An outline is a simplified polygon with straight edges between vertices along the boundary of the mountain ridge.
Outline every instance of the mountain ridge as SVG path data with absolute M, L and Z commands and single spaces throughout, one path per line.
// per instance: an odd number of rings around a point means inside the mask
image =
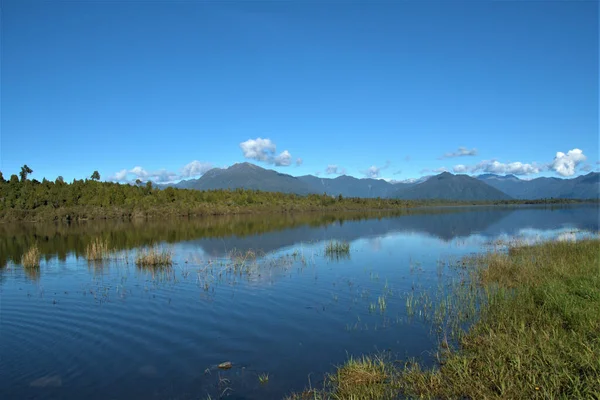
M 595 172 L 569 179 L 539 177 L 531 180 L 521 179 L 514 175 L 483 174 L 478 176 L 471 176 L 446 172 L 436 175 L 410 180 L 389 182 L 383 179 L 363 178 L 341 175 L 334 178 L 320 177 L 312 175 L 293 176 L 247 162 L 241 162 L 226 168 L 213 168 L 197 179 L 184 180 L 174 184 L 156 185 L 161 188 L 172 187 L 184 189 L 206 190 L 243 188 L 253 190 L 292 193 L 300 195 L 317 194 L 327 194 L 333 196 L 373 198 L 426 199 L 467 200 L 506 200 L 510 199 L 533 200 L 545 198 L 590 199 L 600 198 L 600 174 Z

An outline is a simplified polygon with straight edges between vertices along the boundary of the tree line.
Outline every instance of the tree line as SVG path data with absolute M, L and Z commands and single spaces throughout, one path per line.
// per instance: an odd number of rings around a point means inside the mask
M 201 191 L 189 189 L 159 188 L 149 181 L 145 183 L 138 180 L 134 185 L 100 181 L 101 177 L 98 171 L 93 171 L 89 178 L 67 182 L 60 175 L 53 182 L 44 178 L 41 182 L 35 179 L 28 179 L 33 170 L 25 164 L 18 175 L 14 174 L 7 181 L 0 171 L 0 220 L 7 221 L 26 220 L 30 221 L 129 218 L 161 216 L 185 216 L 218 215 L 263 212 L 284 212 L 330 210 L 365 210 L 400 209 L 423 205 L 470 204 L 511 204 L 522 203 L 533 204 L 577 202 L 573 200 L 504 201 L 494 202 L 451 202 L 440 200 L 419 201 L 409 200 L 370 198 L 345 198 L 340 195 L 336 197 L 326 194 L 312 194 L 304 196 L 274 192 L 264 192 L 256 190 L 234 189 Z

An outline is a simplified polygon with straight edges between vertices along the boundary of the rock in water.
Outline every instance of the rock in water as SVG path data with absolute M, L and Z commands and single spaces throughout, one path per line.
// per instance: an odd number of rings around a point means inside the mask
M 218 365 L 218 368 L 223 369 L 230 369 L 232 367 L 232 363 L 228 361 L 229 362 L 224 362 Z

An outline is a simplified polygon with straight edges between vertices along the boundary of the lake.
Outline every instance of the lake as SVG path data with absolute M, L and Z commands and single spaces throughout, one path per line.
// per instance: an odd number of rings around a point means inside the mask
M 574 240 L 599 233 L 599 210 L 597 205 L 570 206 L 470 207 L 431 208 L 399 213 L 364 213 L 239 216 L 188 220 L 133 222 L 88 222 L 44 225 L 36 224 L 0 225 L 0 398 L 5 399 L 272 399 L 280 399 L 309 385 L 319 386 L 325 374 L 351 356 L 385 351 L 399 359 L 415 357 L 429 365 L 438 342 L 429 322 L 410 314 L 406 304 L 411 293 L 433 291 L 456 275 L 455 263 L 464 256 L 500 248 L 509 241 Z M 135 265 L 137 251 L 153 245 L 173 252 L 172 268 L 143 268 Z M 85 256 L 86 246 L 95 238 L 107 239 L 113 254 L 104 262 L 88 262 Z M 43 254 L 40 269 L 26 270 L 21 265 L 21 255 L 35 242 Z M 331 240 L 350 243 L 349 253 L 326 254 L 325 247 Z M 231 362 L 231 369 L 218 369 L 222 362 Z

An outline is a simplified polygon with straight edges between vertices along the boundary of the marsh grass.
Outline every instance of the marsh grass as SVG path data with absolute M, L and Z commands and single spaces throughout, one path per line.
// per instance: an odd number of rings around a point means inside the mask
M 139 251 L 136 257 L 135 263 L 139 267 L 153 268 L 168 267 L 172 266 L 172 251 L 158 248 L 156 245 L 155 247 L 150 248 Z
M 23 254 L 22 259 L 22 264 L 25 269 L 37 268 L 40 266 L 40 262 L 41 254 L 36 243 Z
M 596 399 L 600 391 L 600 256 L 600 239 L 574 242 L 553 242 L 515 247 L 463 260 L 455 265 L 461 278 L 441 290 L 446 295 L 439 301 L 411 294 L 407 298 L 407 314 L 428 316 L 429 320 L 445 329 L 438 353 L 439 365 L 432 369 L 423 368 L 418 362 L 411 361 L 399 366 L 377 359 L 362 363 L 367 372 L 379 371 L 379 379 L 354 379 L 349 371 L 357 371 L 359 360 L 350 360 L 327 378 L 323 389 L 309 391 L 311 398 L 302 393 L 289 398 L 340 399 L 416 398 L 439 399 L 443 398 L 496 399 Z M 457 346 L 453 348 L 447 338 L 448 329 L 459 331 Z
M 348 242 L 344 242 L 332 240 L 326 244 L 325 249 L 325 256 L 332 259 L 349 258 L 350 254 L 350 245 Z
M 267 373 L 262 373 L 258 375 L 258 379 L 260 383 L 261 384 L 265 385 L 266 384 L 269 382 L 269 374 Z
M 101 261 L 109 257 L 110 255 L 108 239 L 104 239 L 100 237 L 96 237 L 87 245 L 86 250 L 86 257 L 88 261 Z

